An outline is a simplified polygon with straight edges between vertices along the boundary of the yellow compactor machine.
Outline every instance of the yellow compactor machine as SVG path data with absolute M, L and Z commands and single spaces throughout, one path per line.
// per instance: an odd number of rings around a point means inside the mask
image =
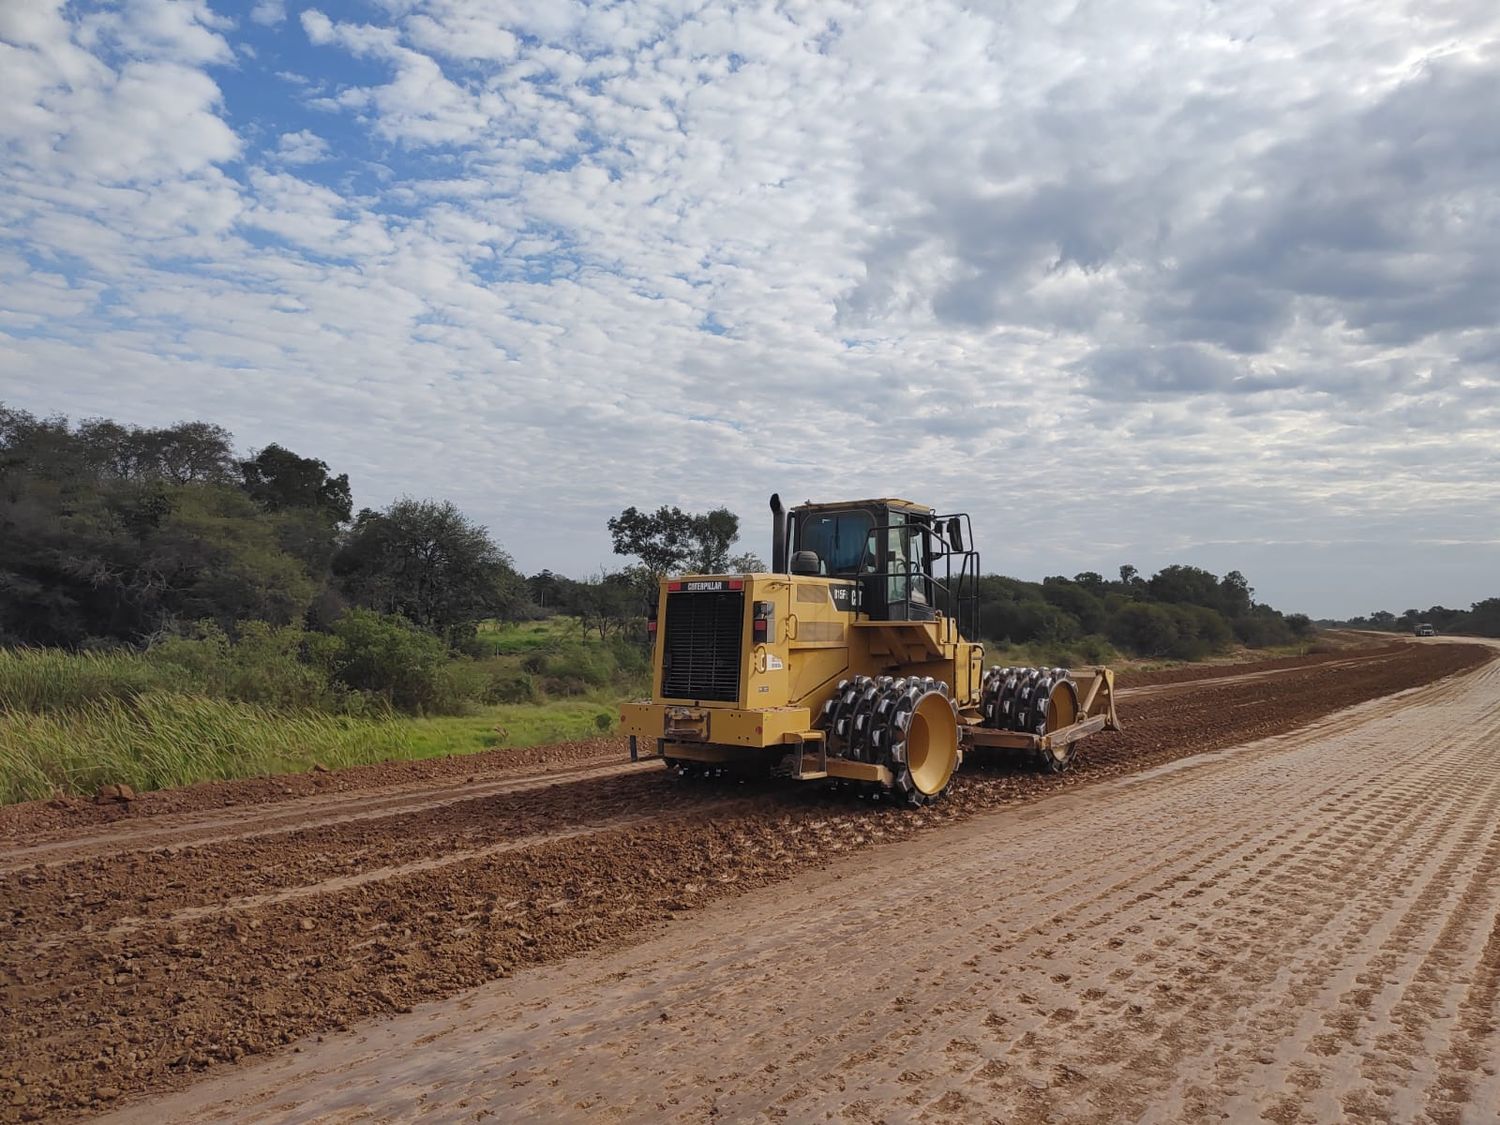
M 983 645 L 967 638 L 977 636 L 977 558 L 968 514 L 940 515 L 933 509 L 900 498 L 805 504 L 787 511 L 774 495 L 771 573 L 684 576 L 663 579 L 654 620 L 653 699 L 621 707 L 633 759 L 656 755 L 683 772 L 741 766 L 767 766 L 797 780 L 839 779 L 861 783 L 919 806 L 943 794 L 968 749 L 985 747 L 1027 752 L 1044 769 L 1060 773 L 1071 765 L 1078 740 L 1101 729 L 1118 729 L 1110 670 L 985 666 Z

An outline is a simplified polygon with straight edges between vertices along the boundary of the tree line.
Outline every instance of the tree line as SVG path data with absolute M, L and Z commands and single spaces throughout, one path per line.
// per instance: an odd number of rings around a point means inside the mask
M 201 420 L 152 429 L 104 419 L 41 418 L 0 404 L 0 644 L 80 648 L 149 645 L 207 624 L 232 635 L 249 621 L 329 633 L 352 610 L 381 616 L 463 649 L 482 620 L 516 621 L 560 613 L 575 617 L 600 638 L 644 639 L 643 623 L 664 573 L 749 573 L 766 567 L 753 553 L 735 552 L 741 521 L 725 507 L 697 514 L 674 507 L 628 508 L 606 524 L 621 567 L 579 580 L 545 570 L 525 578 L 487 531 L 445 500 L 402 498 L 381 509 L 353 510 L 348 476 L 275 443 L 240 457 L 227 430 Z M 1245 577 L 1174 564 L 1146 578 L 1127 565 L 1111 580 L 1094 571 L 1031 582 L 991 574 L 977 582 L 982 638 L 999 643 L 1073 645 L 1104 641 L 1128 653 L 1194 659 L 1236 643 L 1257 647 L 1292 642 L 1311 632 L 1311 621 L 1258 603 Z
M 1194 660 L 1222 651 L 1237 643 L 1254 648 L 1291 644 L 1312 634 L 1312 621 L 1304 614 L 1287 615 L 1254 599 L 1254 590 L 1238 570 L 1220 577 L 1199 567 L 1170 564 L 1146 579 L 1134 566 L 1124 565 L 1113 580 L 1090 570 L 1070 577 L 1048 576 L 1039 583 L 992 575 L 980 577 L 977 587 L 981 635 L 988 641 L 1019 644 L 1040 643 L 1073 647 L 1090 659 L 1102 640 L 1125 652 L 1140 656 Z
M 1365 616 L 1358 616 L 1341 621 L 1330 620 L 1320 623 L 1328 626 L 1405 633 L 1413 632 L 1418 624 L 1430 624 L 1440 633 L 1461 633 L 1500 638 L 1500 596 L 1472 603 L 1469 609 L 1452 609 L 1439 605 L 1426 610 L 1408 609 L 1399 614 L 1384 610 L 1375 611 Z
M 352 606 L 398 616 L 427 631 L 456 642 L 482 618 L 511 615 L 526 598 L 525 584 L 508 555 L 450 502 L 403 498 L 383 509 L 352 512 L 348 475 L 331 473 L 326 463 L 273 444 L 244 459 L 236 456 L 228 431 L 203 421 L 149 429 L 103 419 L 42 418 L 0 405 L 0 643 L 92 648 L 113 643 L 147 644 L 190 623 L 210 622 L 230 631 L 243 620 L 328 627 Z

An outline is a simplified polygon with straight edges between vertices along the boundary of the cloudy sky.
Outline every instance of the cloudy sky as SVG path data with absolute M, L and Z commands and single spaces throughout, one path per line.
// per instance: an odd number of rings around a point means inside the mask
M 487 524 L 523 567 L 583 574 L 612 563 L 603 521 L 627 505 L 731 506 L 746 519 L 745 545 L 766 552 L 765 498 L 898 494 L 974 513 L 988 569 L 1027 577 L 1183 561 L 1246 573 L 1264 601 L 1325 616 L 1500 595 L 1500 7 L 1493 0 L 1189 2 L 819 2 L 380 0 L 364 3 L 0 0 L 0 400 L 28 409 L 156 424 L 200 416 L 227 425 L 245 449 L 277 441 L 351 474 L 358 504 L 380 506 L 402 493 L 447 497 Z

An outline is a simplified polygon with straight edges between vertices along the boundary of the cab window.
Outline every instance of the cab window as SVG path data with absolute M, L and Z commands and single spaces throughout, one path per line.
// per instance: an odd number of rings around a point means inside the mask
M 862 511 L 853 510 L 838 512 L 811 512 L 806 515 L 800 525 L 797 549 L 817 552 L 825 574 L 851 574 L 857 571 L 866 552 L 867 542 L 874 524 L 871 515 Z
M 924 576 L 928 568 L 925 553 L 925 527 L 922 523 L 909 520 L 905 512 L 893 511 L 888 516 L 890 526 L 885 533 L 887 540 L 881 568 L 889 574 L 887 596 L 890 602 L 905 601 L 909 595 L 912 600 L 921 603 L 927 603 L 926 582 Z

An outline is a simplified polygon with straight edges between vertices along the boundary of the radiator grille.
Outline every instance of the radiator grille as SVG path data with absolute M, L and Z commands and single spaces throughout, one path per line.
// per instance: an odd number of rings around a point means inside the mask
M 663 694 L 665 698 L 732 702 L 738 700 L 742 658 L 744 596 L 742 591 L 722 592 L 674 592 L 667 595 L 663 640 Z

